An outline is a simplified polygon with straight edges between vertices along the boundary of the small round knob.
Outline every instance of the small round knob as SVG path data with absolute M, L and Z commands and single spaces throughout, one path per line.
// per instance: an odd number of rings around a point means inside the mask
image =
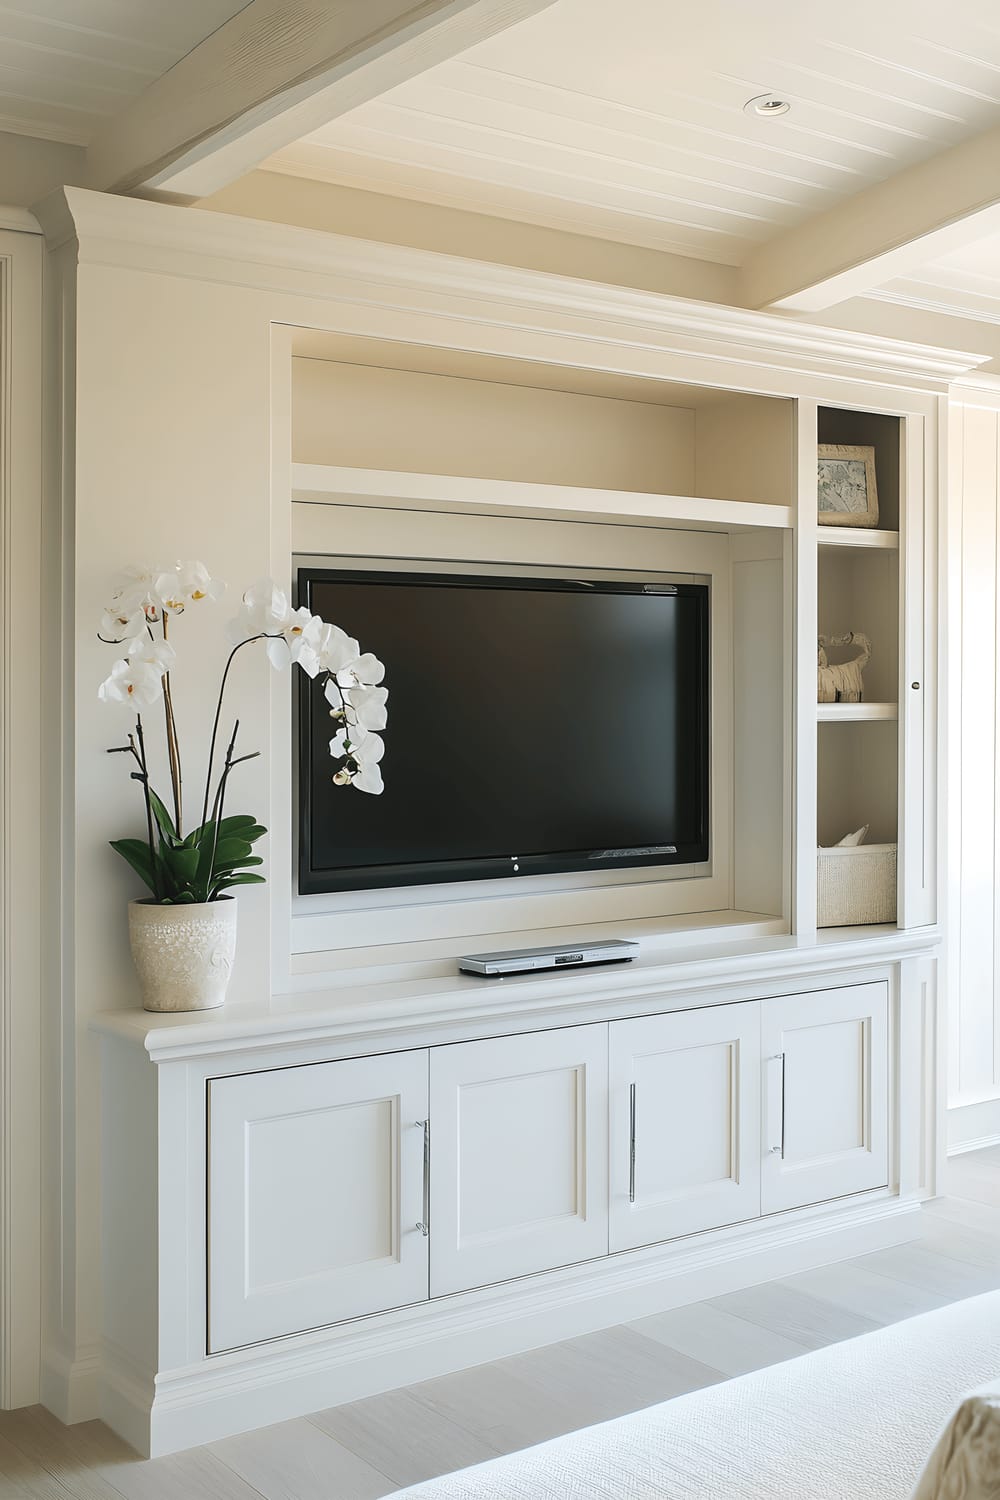
M 911 685 L 912 690 L 916 691 L 920 689 L 920 685 L 919 681 L 913 681 Z

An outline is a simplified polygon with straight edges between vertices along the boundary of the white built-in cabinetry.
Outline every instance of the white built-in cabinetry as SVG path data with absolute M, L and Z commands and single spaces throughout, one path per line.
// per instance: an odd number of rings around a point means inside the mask
M 209 1350 L 214 1353 L 415 1302 L 440 1297 L 888 1185 L 888 985 L 877 982 L 732 1004 L 216 1079 L 209 1082 Z
M 287 678 L 271 677 L 253 711 L 264 714 L 268 886 L 241 903 L 243 974 L 224 1013 L 152 1018 L 130 1008 L 126 961 L 103 970 L 84 921 L 87 992 L 120 996 L 120 1007 L 94 1019 L 102 1056 L 100 1414 L 139 1448 L 164 1453 L 913 1237 L 935 1180 L 941 1103 L 937 979 L 941 935 L 938 473 L 943 390 L 957 359 L 757 314 L 393 249 L 269 230 L 263 270 L 247 225 L 219 243 L 218 216 L 115 201 L 114 211 L 145 224 L 114 252 L 170 287 L 153 309 L 173 370 L 217 369 L 220 342 L 234 340 L 233 385 L 261 442 L 247 451 L 234 397 L 229 421 L 206 425 L 198 381 L 171 381 L 171 414 L 146 466 L 192 440 L 205 473 L 231 476 L 224 527 L 290 585 L 296 557 L 350 559 L 351 565 L 696 575 L 711 585 L 711 850 L 705 865 L 300 898 L 294 886 L 293 704 Z M 899 848 L 897 920 L 878 927 L 817 931 L 817 848 L 862 825 Z M 641 958 L 628 967 L 482 981 L 456 973 L 461 952 L 569 941 L 582 934 L 638 939 Z M 815 509 L 818 442 L 874 445 L 882 516 L 873 532 L 821 529 Z M 816 635 L 865 631 L 875 647 L 863 704 L 816 704 Z M 137 491 L 94 457 L 115 447 L 90 437 L 78 447 L 86 496 L 115 483 L 125 517 Z M 127 327 L 128 279 L 100 265 L 110 310 L 85 328 Z M 156 225 L 168 223 L 173 247 L 197 241 L 184 277 L 163 274 Z M 107 537 L 79 529 L 83 577 L 97 576 Z M 90 1212 L 72 1178 L 64 1219 Z M 84 865 L 71 881 L 84 917 L 90 909 Z M 77 828 L 79 850 L 98 847 L 92 817 Z

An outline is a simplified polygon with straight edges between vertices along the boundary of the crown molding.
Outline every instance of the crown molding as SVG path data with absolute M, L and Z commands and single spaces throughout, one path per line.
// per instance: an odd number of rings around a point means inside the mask
M 43 232 L 36 217 L 28 210 L 20 207 L 0 205 L 0 230 L 39 235 Z
M 81 265 L 112 265 L 281 292 L 403 307 L 414 294 L 427 298 L 426 308 L 449 317 L 543 330 L 543 320 L 574 339 L 593 338 L 636 348 L 682 350 L 767 365 L 824 368 L 842 376 L 874 378 L 923 389 L 948 383 L 986 363 L 985 355 L 805 324 L 782 315 L 715 304 L 302 228 L 67 187 L 35 206 L 50 251 L 75 238 Z

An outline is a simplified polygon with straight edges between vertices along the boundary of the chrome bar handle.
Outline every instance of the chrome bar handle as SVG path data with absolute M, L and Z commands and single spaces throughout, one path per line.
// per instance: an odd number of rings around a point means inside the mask
M 767 1107 L 767 1136 L 766 1145 L 768 1154 L 784 1157 L 785 1143 L 785 1052 L 767 1058 L 768 1079 L 766 1109 Z M 774 1081 L 774 1067 L 776 1063 L 781 1072 L 777 1085 Z
M 415 1226 L 425 1238 L 429 1236 L 430 1226 L 430 1118 L 414 1122 L 417 1127 L 423 1129 L 423 1176 L 422 1219 Z
M 630 1133 L 629 1156 L 629 1201 L 631 1205 L 635 1203 L 636 1151 L 636 1085 L 633 1081 L 630 1087 Z

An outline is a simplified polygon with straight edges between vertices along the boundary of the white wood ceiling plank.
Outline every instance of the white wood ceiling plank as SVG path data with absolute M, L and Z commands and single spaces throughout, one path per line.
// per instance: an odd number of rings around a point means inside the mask
M 116 36 L 79 26 L 68 27 L 41 15 L 14 11 L 0 6 L 0 46 L 5 51 L 10 44 L 16 43 L 85 62 L 95 60 L 107 66 L 134 72 L 145 80 L 156 76 L 172 63 L 174 56 L 173 49 L 160 47 L 149 42 Z
M 399 110 L 394 106 L 380 104 L 366 115 L 367 127 L 344 131 L 343 144 L 350 149 L 377 154 L 386 139 L 406 144 L 408 158 L 440 166 L 442 157 L 488 159 L 516 169 L 520 173 L 553 174 L 584 183 L 609 183 L 619 190 L 667 197 L 691 210 L 702 209 L 710 216 L 736 215 L 763 222 L 790 222 L 802 209 L 791 193 L 761 192 L 736 183 L 729 185 L 697 173 L 677 171 L 656 160 L 656 153 L 646 148 L 642 157 L 613 149 L 614 143 L 582 126 L 575 131 L 568 124 L 533 135 L 517 129 L 509 119 L 505 125 L 480 119 L 466 124 L 461 147 L 457 147 L 449 119 L 421 110 Z
M 605 123 L 561 113 L 545 113 L 539 109 L 479 97 L 474 132 L 490 131 L 521 144 L 528 166 L 537 141 L 612 163 L 625 164 L 712 192 L 727 202 L 727 194 L 747 204 L 758 201 L 798 212 L 804 206 L 819 205 L 830 199 L 831 187 L 801 181 L 791 182 L 785 177 L 682 148 L 666 140 L 667 130 L 661 130 L 660 138 L 609 128 Z M 365 115 L 370 124 L 386 132 L 394 127 L 400 135 L 421 131 L 424 119 L 433 119 L 444 126 L 461 119 L 467 103 L 450 89 L 432 87 L 424 91 L 422 105 L 405 104 L 402 91 L 394 91 L 392 98 L 379 101 Z

